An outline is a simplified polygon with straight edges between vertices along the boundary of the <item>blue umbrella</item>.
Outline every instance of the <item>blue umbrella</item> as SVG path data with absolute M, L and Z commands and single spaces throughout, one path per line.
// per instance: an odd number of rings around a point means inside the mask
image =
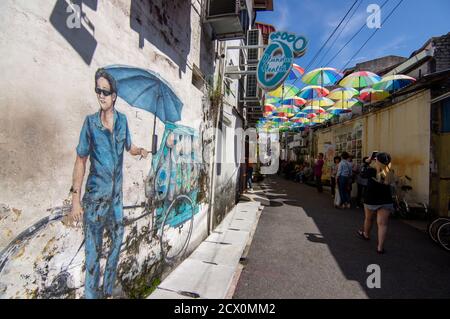
M 162 79 L 160 75 L 152 71 L 130 66 L 118 65 L 112 65 L 104 68 L 117 82 L 118 91 L 117 95 L 131 106 L 147 111 L 155 115 L 153 131 L 153 155 L 156 151 L 157 139 L 155 134 L 156 122 L 156 117 L 165 122 L 176 122 L 181 120 L 181 115 L 183 104 L 169 83 Z
M 416 79 L 405 75 L 397 74 L 398 75 L 393 75 L 384 77 L 381 81 L 373 85 L 373 88 L 377 90 L 382 90 L 390 92 L 394 92 L 399 90 L 409 85 L 410 85 L 416 81 Z
M 286 80 L 291 81 L 295 81 L 300 78 L 302 77 L 305 72 L 305 70 L 296 64 L 293 64 L 293 66 L 286 79 Z
M 176 94 L 173 88 L 163 79 L 157 73 L 139 68 L 120 65 L 114 65 L 103 68 L 117 81 L 118 91 L 118 96 L 127 102 L 131 106 L 145 110 L 152 113 L 162 121 L 175 122 L 181 120 L 181 113 L 183 104 Z

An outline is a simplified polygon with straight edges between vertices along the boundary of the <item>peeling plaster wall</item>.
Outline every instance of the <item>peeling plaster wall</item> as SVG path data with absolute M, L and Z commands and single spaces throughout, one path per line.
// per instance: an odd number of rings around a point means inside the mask
M 216 227 L 221 222 L 229 211 L 233 208 L 236 203 L 240 174 L 240 157 L 238 157 L 241 151 L 240 147 L 242 144 L 241 135 L 235 133 L 242 129 L 242 120 L 236 115 L 236 111 L 229 107 L 224 106 L 224 117 L 228 120 L 222 121 L 221 134 L 217 137 L 219 140 L 217 147 L 216 181 L 214 205 L 214 218 L 213 223 Z
M 215 179 L 216 179 L 214 195 L 214 216 L 213 225 L 218 225 L 235 204 L 239 189 L 240 169 L 241 155 L 243 151 L 243 123 L 235 107 L 238 103 L 238 80 L 227 77 L 224 83 L 227 82 L 229 87 L 223 87 L 224 93 L 221 124 L 219 124 L 220 132 L 217 145 Z M 225 49 L 225 65 L 239 65 L 239 50 L 229 50 Z M 237 46 L 245 44 L 242 40 L 232 40 L 226 42 L 226 46 Z
M 0 22 L 0 66 L 4 73 L 0 80 L 0 163 L 0 250 L 4 249 L 17 236 L 32 225 L 55 212 L 53 208 L 62 206 L 72 183 L 72 173 L 80 130 L 86 115 L 97 112 L 99 108 L 94 91 L 94 75 L 97 68 L 113 64 L 129 65 L 150 69 L 158 73 L 175 88 L 184 105 L 180 124 L 195 129 L 202 139 L 205 117 L 205 94 L 192 85 L 192 64 L 199 65 L 207 76 L 215 71 L 214 46 L 207 30 L 202 29 L 199 3 L 180 0 L 170 1 L 122 0 L 74 1 L 81 5 L 83 15 L 82 28 L 68 31 L 63 23 L 70 14 L 65 12 L 68 4 L 65 0 L 51 1 L 5 0 L 0 3 L 2 15 Z M 83 239 L 82 230 L 67 228 L 59 222 L 49 222 L 42 230 L 25 242 L 10 257 L 0 273 L 0 298 L 15 298 L 83 297 L 84 248 L 77 252 Z M 143 297 L 152 279 L 165 269 L 159 259 L 160 247 L 155 239 L 150 218 L 144 218 L 126 227 L 118 271 L 117 294 L 127 297 Z M 136 205 L 146 200 L 143 183 L 150 169 L 152 159 L 140 160 L 126 153 L 124 160 L 124 205 Z M 151 134 L 153 127 L 153 115 L 130 107 L 120 99 L 115 107 L 127 116 L 134 144 L 151 150 Z M 205 237 L 207 203 L 208 167 L 203 167 L 201 171 L 199 213 L 195 215 L 188 253 Z M 126 218 L 139 217 L 140 210 L 124 211 Z M 165 125 L 158 120 L 156 131 L 161 140 Z M 61 279 L 68 271 L 70 279 Z M 168 236 L 178 236 L 175 231 Z

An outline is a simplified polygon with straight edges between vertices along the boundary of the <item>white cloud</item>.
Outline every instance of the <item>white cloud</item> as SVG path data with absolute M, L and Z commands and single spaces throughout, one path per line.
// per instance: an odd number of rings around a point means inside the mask
M 280 31 L 286 31 L 287 26 L 288 27 L 290 19 L 290 12 L 289 8 L 285 3 L 280 1 L 277 5 L 279 14 L 279 22 L 276 26 L 277 30 Z

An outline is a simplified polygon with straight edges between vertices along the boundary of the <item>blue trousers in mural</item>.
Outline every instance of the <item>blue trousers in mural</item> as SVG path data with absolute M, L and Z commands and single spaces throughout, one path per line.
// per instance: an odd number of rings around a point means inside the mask
M 99 299 L 111 296 L 114 285 L 124 231 L 123 218 L 123 205 L 120 199 L 116 197 L 114 203 L 108 202 L 85 205 L 84 221 L 85 239 L 86 266 L 85 289 L 85 299 Z M 103 279 L 103 290 L 99 287 L 100 277 L 100 259 L 102 255 L 103 239 L 103 235 L 105 230 L 111 241 Z

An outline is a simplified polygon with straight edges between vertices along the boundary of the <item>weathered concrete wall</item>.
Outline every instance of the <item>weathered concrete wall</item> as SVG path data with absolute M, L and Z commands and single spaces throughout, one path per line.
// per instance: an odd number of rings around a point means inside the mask
M 243 143 L 243 123 L 235 107 L 238 103 L 238 81 L 226 77 L 223 88 L 222 113 L 219 125 L 219 135 L 217 136 L 216 153 L 215 177 L 214 190 L 214 214 L 212 224 L 217 225 L 222 221 L 226 214 L 235 204 L 239 185 L 240 171 L 240 163 L 244 161 L 242 157 L 244 144 Z M 227 41 L 223 53 L 225 54 L 224 65 L 239 65 L 239 50 L 227 50 L 226 46 L 234 46 L 243 45 L 243 41 L 239 40 Z
M 366 129 L 364 148 L 366 155 L 375 150 L 389 152 L 392 156 L 393 161 L 392 164 L 394 169 L 399 176 L 409 175 L 412 179 L 412 185 L 417 199 L 428 204 L 429 202 L 430 154 L 431 141 L 430 132 L 430 94 L 428 90 L 415 95 L 384 110 L 368 115 L 364 126 Z
M 431 145 L 430 128 L 430 92 L 427 90 L 414 95 L 405 100 L 395 104 L 389 107 L 332 127 L 333 143 L 336 143 L 336 136 L 342 134 L 353 132 L 356 126 L 361 125 L 363 129 L 362 140 L 362 156 L 369 156 L 373 151 L 388 152 L 392 157 L 392 167 L 398 176 L 407 175 L 412 178 L 412 185 L 415 198 L 425 203 L 429 204 L 430 188 L 430 149 Z M 329 133 L 320 139 L 320 145 L 330 141 Z
M 323 172 L 322 179 L 325 180 L 329 180 L 331 177 L 331 170 L 334 158 L 337 155 L 335 151 L 335 145 L 333 137 L 333 132 L 329 129 L 320 132 L 322 133 L 318 135 L 318 152 L 324 153 L 324 159 L 325 163 L 323 168 Z
M 431 179 L 431 206 L 439 216 L 446 217 L 450 216 L 449 204 L 450 200 L 450 152 L 450 133 L 442 133 L 440 134 L 433 134 L 432 138 L 433 152 L 435 162 L 437 166 Z
M 74 1 L 81 5 L 83 16 L 81 29 L 67 29 L 66 20 L 72 14 L 66 12 L 68 0 L 48 1 L 5 0 L 0 3 L 2 18 L 0 22 L 0 66 L 4 73 L 0 80 L 0 141 L 0 232 L 0 249 L 4 249 L 18 235 L 41 219 L 55 212 L 54 208 L 62 206 L 72 183 L 72 173 L 80 130 L 86 115 L 98 112 L 98 105 L 94 91 L 94 75 L 97 68 L 113 64 L 130 65 L 151 70 L 158 73 L 173 86 L 184 104 L 179 124 L 192 128 L 198 135 L 201 146 L 208 109 L 207 96 L 192 85 L 192 68 L 195 63 L 207 77 L 212 75 L 215 69 L 214 46 L 208 31 L 202 28 L 199 3 L 181 0 L 170 1 L 122 0 Z M 77 252 L 84 237 L 80 229 L 70 229 L 57 222 L 48 221 L 37 234 L 17 243 L 18 251 L 12 251 L 0 264 L 0 298 L 79 297 L 83 296 L 84 268 L 84 248 Z M 130 297 L 142 297 L 152 282 L 168 265 L 160 259 L 161 248 L 156 227 L 150 215 L 127 225 L 118 269 L 117 293 Z M 188 252 L 203 239 L 207 231 L 206 220 L 209 178 L 207 163 L 201 166 L 198 181 L 198 213 L 194 215 L 192 228 L 188 227 L 167 230 L 164 235 L 176 241 L 190 230 Z M 143 183 L 150 171 L 151 158 L 142 161 L 127 154 L 124 159 L 124 205 L 136 205 L 146 200 Z M 131 107 L 119 99 L 116 108 L 127 116 L 134 144 L 150 149 L 154 115 Z M 125 210 L 125 217 L 131 219 L 140 216 L 142 210 Z M 162 121 L 157 121 L 160 148 L 165 125 Z
M 367 70 L 375 73 L 378 74 L 383 71 L 394 66 L 404 62 L 408 59 L 407 58 L 396 56 L 386 56 L 388 57 L 384 57 L 361 63 L 357 64 L 355 68 L 357 70 Z

